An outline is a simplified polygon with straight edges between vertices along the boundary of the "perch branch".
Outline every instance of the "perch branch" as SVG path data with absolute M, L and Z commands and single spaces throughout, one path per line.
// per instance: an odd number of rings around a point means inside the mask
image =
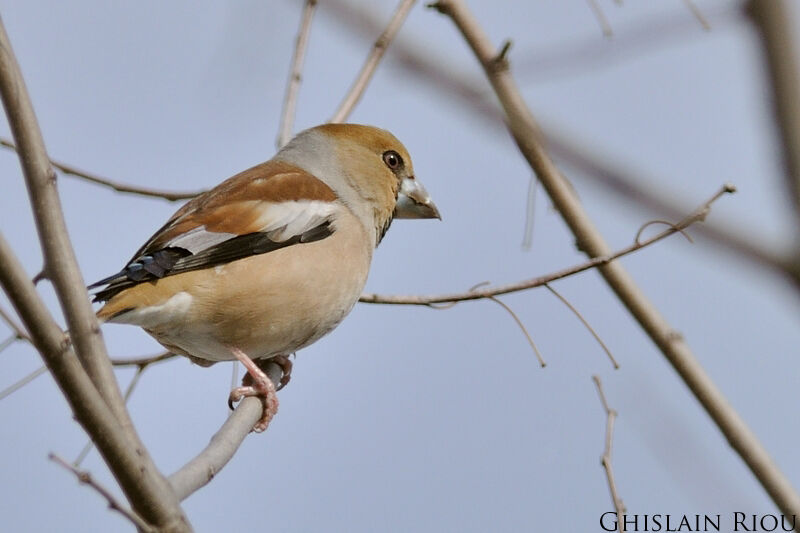
M 262 414 L 263 404 L 258 398 L 250 397 L 241 401 L 219 430 L 211 439 L 207 447 L 185 465 L 169 477 L 169 481 L 175 493 L 180 500 L 184 500 L 190 495 L 210 482 L 217 473 L 227 464 Z M 270 364 L 266 369 L 266 373 L 277 387 L 283 372 L 277 364 Z

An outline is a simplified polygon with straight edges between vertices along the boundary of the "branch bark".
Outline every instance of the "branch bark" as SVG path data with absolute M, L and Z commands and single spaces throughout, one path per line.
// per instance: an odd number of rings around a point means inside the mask
M 0 94 L 16 144 L 26 182 L 43 251 L 46 274 L 52 281 L 70 331 L 69 337 L 65 336 L 55 323 L 5 241 L 0 242 L 3 248 L 0 266 L 3 286 L 30 334 L 42 354 L 69 400 L 72 407 L 87 432 L 103 446 L 104 458 L 139 514 L 164 531 L 187 531 L 191 529 L 165 479 L 159 473 L 136 434 L 127 413 L 108 358 L 96 318 L 91 308 L 69 239 L 56 187 L 55 174 L 50 165 L 35 115 L 18 65 L 4 27 L 0 20 Z M 57 373 L 53 367 L 68 366 L 69 372 Z M 75 347 L 76 358 L 66 355 L 74 353 L 69 344 Z
M 782 512 L 787 515 L 800 514 L 800 497 L 750 429 L 732 407 L 703 369 L 679 333 L 675 331 L 648 300 L 618 261 L 597 267 L 604 279 L 671 364 L 726 437 L 729 443 L 745 462 Z M 574 235 L 579 249 L 592 257 L 608 255 L 610 251 L 602 236 L 595 227 L 565 179 L 550 158 L 544 147 L 540 130 L 511 76 L 507 57 L 498 54 L 476 19 L 461 0 L 442 0 L 432 5 L 451 19 L 462 34 L 482 66 L 503 108 L 509 129 L 522 154 L 536 173 L 555 206 Z
M 70 405 L 77 420 L 92 438 L 130 501 L 140 515 L 151 524 L 161 527 L 160 531 L 179 532 L 192 531 L 176 503 L 174 507 L 169 504 L 176 499 L 169 487 L 164 488 L 158 480 L 160 476 L 142 446 L 130 442 L 117 420 L 87 375 L 64 332 L 56 324 L 24 269 L 14 254 L 4 237 L 0 233 L 0 283 L 22 321 L 30 332 L 31 341 L 39 352 Z

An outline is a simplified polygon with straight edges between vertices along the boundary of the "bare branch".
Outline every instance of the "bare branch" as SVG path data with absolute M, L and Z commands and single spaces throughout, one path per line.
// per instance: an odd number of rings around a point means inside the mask
M 535 218 L 536 192 L 538 184 L 535 174 L 532 174 L 529 180 L 525 214 L 525 221 L 522 244 L 522 249 L 526 251 L 530 250 L 532 246 L 534 229 Z
M 39 376 L 46 373 L 48 369 L 44 364 L 43 366 L 32 372 L 8 387 L 0 391 L 0 400 L 2 400 L 31 382 Z
M 165 531 L 175 532 L 191 530 L 180 514 L 174 521 L 167 503 L 174 497 L 168 487 L 165 493 L 159 492 L 159 484 L 153 480 L 158 474 L 144 449 L 134 447 L 113 414 L 92 383 L 63 331 L 57 325 L 37 293 L 33 284 L 4 238 L 0 233 L 0 283 L 19 316 L 31 334 L 31 341 L 41 355 L 70 405 L 77 420 L 92 438 L 131 502 L 137 502 L 143 516 L 165 516 L 169 519 L 162 522 Z
M 561 294 L 548 284 L 543 285 L 576 315 L 576 316 L 591 334 L 595 339 L 607 355 L 615 369 L 619 369 L 619 365 L 609 349 L 597 333 L 579 311 Z
M 70 330 L 70 337 L 90 377 L 115 414 L 126 425 L 126 416 L 111 368 L 108 362 L 97 321 L 86 294 L 84 281 L 78 269 L 74 253 L 70 245 L 56 186 L 56 179 L 45 150 L 41 133 L 20 72 L 6 35 L 3 30 L 0 34 L 0 89 L 7 117 L 18 146 L 18 153 L 28 189 L 45 261 L 45 269 L 54 286 Z
M 82 471 L 69 463 L 64 459 L 54 453 L 49 453 L 49 459 L 55 462 L 74 474 L 80 483 L 90 486 L 106 500 L 110 509 L 117 511 L 136 526 L 138 530 L 146 533 L 153 532 L 153 528 L 137 514 L 125 506 L 118 502 L 111 492 L 94 480 L 90 473 L 86 471 Z
M 614 425 L 617 414 L 616 410 L 610 408 L 606 399 L 599 376 L 595 375 L 592 378 L 596 385 L 603 408 L 607 416 L 606 427 L 605 444 L 601 462 L 606 474 L 610 495 L 617 514 L 617 519 L 618 529 L 620 533 L 625 533 L 624 516 L 626 510 L 623 502 L 618 493 L 612 466 L 612 450 Z
M 628 171 L 622 166 L 608 160 L 608 156 L 574 142 L 576 137 L 549 126 L 546 131 L 547 145 L 555 156 L 580 172 L 592 177 L 595 182 L 604 186 L 619 196 L 671 218 L 681 216 L 683 209 L 679 203 L 668 199 L 677 197 L 672 191 L 660 190 L 654 184 L 663 183 L 667 180 L 644 176 L 639 172 L 635 173 Z M 800 267 L 791 255 L 775 250 L 756 237 L 748 237 L 745 230 L 726 223 L 722 223 L 697 225 L 697 233 L 740 257 L 769 268 L 783 276 L 788 276 L 800 284 Z
M 525 336 L 529 344 L 533 350 L 542 368 L 546 367 L 546 363 L 532 338 L 523 322 L 513 310 L 513 309 L 498 298 L 493 296 L 487 297 L 487 298 L 493 301 L 502 307 L 514 320 Z M 483 282 L 474 286 L 470 290 L 472 291 L 483 285 L 488 284 L 488 282 Z
M 701 404 L 783 513 L 788 515 L 800 514 L 800 497 L 756 437 L 705 372 L 684 340 L 661 315 L 638 287 L 619 262 L 612 262 L 599 267 L 599 271 L 610 287 L 675 369 Z M 508 127 L 523 155 L 536 173 L 555 206 L 574 235 L 579 249 L 593 258 L 610 254 L 609 248 L 545 149 L 539 127 L 522 97 L 505 61 L 497 61 L 497 52 L 479 24 L 461 0 L 441 0 L 433 6 L 452 19 L 476 55 L 504 110 Z
M 634 241 L 635 243 L 639 243 L 644 230 L 651 226 L 651 225 L 658 224 L 666 225 L 670 227 L 675 227 L 675 225 L 668 221 L 657 219 L 646 222 L 642 225 L 637 232 Z M 686 232 L 682 229 L 675 229 L 686 238 L 688 242 L 694 244 L 692 237 Z
M 668 179 L 649 177 L 644 173 L 628 171 L 623 165 L 609 159 L 607 151 L 594 150 L 576 141 L 577 135 L 562 131 L 550 125 L 542 129 L 554 156 L 580 171 L 577 175 L 589 177 L 626 200 L 670 218 L 677 218 L 687 211 L 684 205 L 671 199 L 680 197 L 673 191 L 662 189 L 657 191 L 654 184 L 669 183 Z M 393 47 L 392 57 L 405 69 L 408 74 L 448 95 L 448 101 L 460 103 L 477 117 L 482 118 L 487 128 L 499 128 L 504 126 L 503 118 L 494 104 L 487 99 L 479 81 L 447 68 L 431 57 L 430 51 L 399 40 Z M 697 227 L 698 233 L 723 247 L 728 252 L 771 269 L 782 276 L 788 275 L 800 285 L 800 262 L 791 255 L 773 249 L 756 236 L 748 237 L 746 231 L 731 224 L 705 224 Z M 655 23 L 625 34 L 626 44 L 621 46 L 621 36 L 617 40 L 619 47 L 626 50 L 643 50 L 652 42 L 654 35 L 671 39 L 685 38 L 685 17 L 665 19 L 660 17 Z M 549 58 L 558 56 L 555 66 L 578 62 L 588 57 L 596 62 L 589 52 L 597 49 L 595 38 L 586 43 L 580 43 L 560 56 L 551 51 L 518 61 L 527 65 L 529 71 L 541 72 L 547 67 L 541 63 Z M 364 32 L 374 30 L 378 22 L 363 10 L 356 10 L 346 2 L 331 0 L 327 5 L 335 8 L 336 19 L 363 36 Z M 727 4 L 713 12 L 717 25 L 742 19 L 738 11 Z
M 747 3 L 747 10 L 760 34 L 771 83 L 774 118 L 778 126 L 781 136 L 782 153 L 786 180 L 795 212 L 800 221 L 800 103 L 797 98 L 800 93 L 800 74 L 798 70 L 797 44 L 792 27 L 793 23 L 790 4 L 783 0 L 775 0 L 767 2 L 752 0 Z
M 643 241 L 636 241 L 632 244 L 616 252 L 606 255 L 599 256 L 575 266 L 563 269 L 550 274 L 524 280 L 514 283 L 460 293 L 456 293 L 426 296 L 382 295 L 371 293 L 362 294 L 359 301 L 363 303 L 404 305 L 427 305 L 481 299 L 534 288 L 593 268 L 597 268 L 608 264 L 617 259 L 634 252 L 679 232 L 696 222 L 705 219 L 713 202 L 725 193 L 731 193 L 735 191 L 732 185 L 726 184 L 707 201 L 700 206 L 691 214 L 675 224 L 669 224 L 669 228 L 650 238 Z
M 45 260 L 45 270 L 52 281 L 70 331 L 69 342 L 55 323 L 5 240 L 0 238 L 0 281 L 20 317 L 33 338 L 39 337 L 36 345 L 83 426 L 102 450 L 104 457 L 136 509 L 150 522 L 168 531 L 187 531 L 191 529 L 177 501 L 136 435 L 117 386 L 94 313 L 91 307 L 66 229 L 55 179 L 27 90 L 5 29 L 0 22 L 0 93 L 11 130 L 15 138 Z M 80 360 L 70 355 L 72 344 Z
M 290 75 L 287 86 L 285 98 L 277 142 L 277 147 L 281 148 L 291 139 L 298 94 L 302 78 L 302 70 L 313 17 L 317 4 L 317 0 L 306 0 L 302 14 L 300 28 L 297 36 Z
M 124 393 L 124 401 L 127 403 L 130 398 L 144 371 L 147 367 L 147 365 L 140 365 L 137 369 L 134 375 Z M 79 467 L 90 451 L 94 448 L 94 444 L 91 439 L 90 439 L 73 462 L 74 466 Z
M 709 31 L 712 29 L 708 21 L 704 16 L 693 0 L 684 0 L 684 3 L 686 6 L 702 26 L 704 30 Z
M 604 37 L 609 38 L 613 36 L 613 31 L 608 20 L 599 4 L 598 4 L 597 0 L 587 0 L 587 1 L 593 12 L 601 28 Z
M 160 190 L 135 186 L 118 182 L 86 172 L 68 164 L 49 159 L 51 165 L 66 175 L 80 179 L 99 185 L 110 188 L 118 192 L 150 197 L 160 198 L 170 201 L 177 201 L 192 198 L 204 191 L 184 192 L 162 191 Z M 16 150 L 16 145 L 11 141 L 4 138 L 0 138 L 0 146 Z
M 212 438 L 208 446 L 184 466 L 168 478 L 176 495 L 180 500 L 184 500 L 190 495 L 210 482 L 217 473 L 227 464 L 262 414 L 263 405 L 259 398 L 249 397 L 241 401 L 219 430 Z M 271 364 L 266 367 L 265 372 L 277 387 L 283 374 L 281 368 L 275 364 Z
M 351 112 L 362 96 L 381 59 L 405 20 L 416 0 L 401 0 L 387 27 L 375 42 L 373 48 L 351 88 L 329 122 L 337 123 L 346 121 Z
M 5 339 L 1 341 L 0 342 L 0 352 L 4 351 L 6 349 L 14 343 L 18 341 L 19 339 L 16 334 L 12 334 Z
M 14 333 L 16 339 L 25 340 L 31 341 L 28 335 L 21 326 L 16 323 L 16 322 L 7 311 L 0 305 L 0 318 L 11 328 Z
M 152 364 L 177 357 L 177 355 L 168 351 L 166 351 L 156 355 L 137 358 L 128 358 L 120 359 L 112 358 L 111 361 L 112 365 L 119 367 L 134 366 L 141 367 L 145 367 Z

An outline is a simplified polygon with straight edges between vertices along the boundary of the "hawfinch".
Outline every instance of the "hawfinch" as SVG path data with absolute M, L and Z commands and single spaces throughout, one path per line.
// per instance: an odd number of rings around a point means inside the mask
M 237 359 L 249 370 L 242 385 L 231 392 L 231 402 L 246 396 L 261 396 L 265 412 L 253 430 L 263 431 L 278 408 L 275 388 L 259 366 L 272 359 L 284 369 L 283 385 L 288 379 L 288 356 L 330 333 L 352 309 L 365 285 L 372 256 L 394 218 L 440 218 L 437 208 L 414 175 L 411 160 L 404 146 L 390 132 L 370 126 L 350 124 L 325 124 L 300 133 L 269 161 L 239 173 L 184 205 L 137 252 L 120 272 L 94 284 L 96 302 L 106 303 L 96 314 L 101 321 L 139 325 L 169 350 L 205 365 Z

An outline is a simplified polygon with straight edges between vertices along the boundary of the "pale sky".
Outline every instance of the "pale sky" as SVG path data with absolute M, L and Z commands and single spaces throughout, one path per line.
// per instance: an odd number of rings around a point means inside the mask
M 616 372 L 592 337 L 565 307 L 542 289 L 502 297 L 526 325 L 549 365 L 542 369 L 513 319 L 491 300 L 460 304 L 449 310 L 359 305 L 335 332 L 297 355 L 292 383 L 280 393 L 281 409 L 266 434 L 248 436 L 240 451 L 211 484 L 191 496 L 183 506 L 197 531 L 366 532 L 600 531 L 599 516 L 612 507 L 600 462 L 606 419 L 590 376 L 600 374 L 610 405 L 619 411 L 614 442 L 614 465 L 619 491 L 630 513 L 716 514 L 777 512 L 774 505 L 669 365 L 594 271 L 555 284 L 582 312 L 622 364 Z M 0 11 L 25 76 L 51 157 L 116 180 L 172 190 L 206 188 L 272 156 L 301 2 L 61 2 L 0 0 Z M 733 1 L 697 1 L 713 28 L 705 33 L 681 1 L 601 3 L 617 36 L 605 39 L 586 1 L 494 2 L 468 2 L 495 43 L 512 38 L 511 62 L 533 114 L 629 169 L 656 190 L 674 191 L 690 212 L 727 181 L 740 191 L 716 202 L 709 219 L 776 245 L 787 242 L 796 221 L 789 212 L 756 35 L 745 20 L 732 15 Z M 393 61 L 391 50 L 351 121 L 389 128 L 410 150 L 416 171 L 442 212 L 443 221 L 396 221 L 376 253 L 366 291 L 391 294 L 421 294 L 464 290 L 483 281 L 502 283 L 544 274 L 583 261 L 563 223 L 540 190 L 531 251 L 522 250 L 529 169 L 505 130 L 488 125 L 449 95 L 438 93 Z M 682 333 L 702 364 L 796 487 L 800 487 L 798 292 L 781 278 L 745 263 L 700 238 L 693 246 L 678 235 L 622 261 L 669 322 Z M 41 377 L 0 403 L 0 528 L 6 531 L 130 531 L 93 491 L 46 458 L 51 451 L 73 460 L 87 441 L 51 377 Z M 180 358 L 148 369 L 129 403 L 133 420 L 160 468 L 170 474 L 201 449 L 227 416 L 230 364 L 201 369 Z M 59 183 L 69 230 L 87 283 L 115 272 L 177 207 L 176 203 L 125 196 L 64 176 Z M 347 28 L 322 1 L 314 23 L 299 102 L 298 130 L 328 120 L 359 68 L 371 44 Z M 449 20 L 419 4 L 398 36 L 489 91 L 475 59 Z M 11 152 L 0 152 L 0 229 L 33 275 L 42 264 L 18 162 Z M 614 249 L 628 245 L 643 222 L 660 216 L 624 201 L 562 164 L 590 215 Z M 134 326 L 103 326 L 111 354 L 131 357 L 159 352 L 159 345 Z M 33 348 L 19 343 L 0 353 L 0 390 L 42 364 Z M 97 452 L 91 452 L 83 467 L 120 493 Z M 387 21 L 395 1 L 360 2 Z M 579 42 L 596 47 L 593 55 L 558 57 Z M 647 29 L 676 20 L 669 39 Z M 42 293 L 55 311 L 53 291 L 44 283 Z M 124 387 L 134 373 L 124 369 L 118 373 Z

